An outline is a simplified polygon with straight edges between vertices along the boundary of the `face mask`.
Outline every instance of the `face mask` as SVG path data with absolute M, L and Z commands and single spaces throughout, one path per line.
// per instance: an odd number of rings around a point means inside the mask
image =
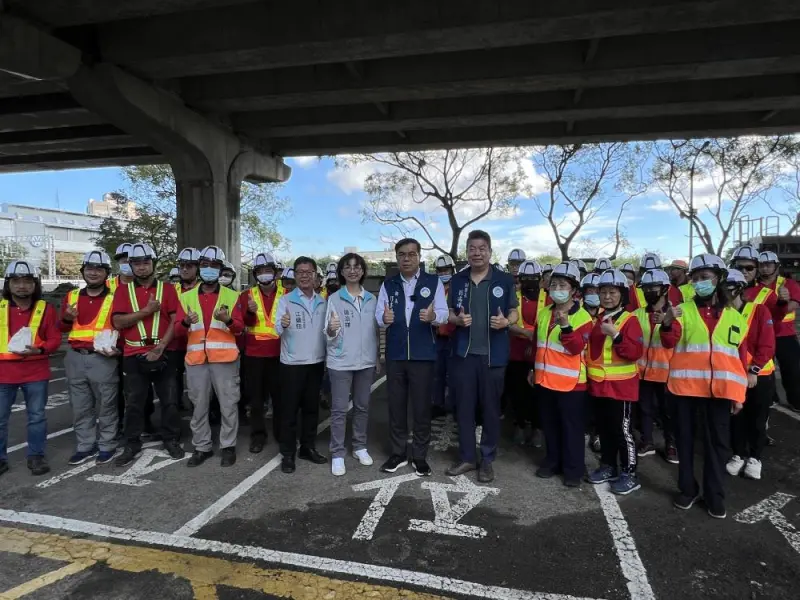
M 219 278 L 219 283 L 224 286 L 230 285 L 234 279 L 230 276 L 222 276 L 220 277 Z
M 712 280 L 705 280 L 691 283 L 697 295 L 702 298 L 707 298 L 711 296 L 714 292 L 716 288 L 716 284 L 714 284 Z
M 526 299 L 530 300 L 534 300 L 538 298 L 538 294 L 539 290 L 538 286 L 535 284 L 526 283 L 521 285 L 521 290 L 522 294 Z
M 584 304 L 592 308 L 599 307 L 600 303 L 600 298 L 598 294 L 589 294 L 584 297 Z
M 207 283 L 212 283 L 218 281 L 220 273 L 220 269 L 212 267 L 202 267 L 200 270 L 200 275 L 203 281 Z
M 257 280 L 258 282 L 263 284 L 267 284 L 271 283 L 274 279 L 274 274 L 270 273 L 264 273 L 257 276 Z
M 120 272 L 122 275 L 127 276 L 133 276 L 133 272 L 131 266 L 127 263 L 121 263 L 119 266 Z
M 566 303 L 570 299 L 572 295 L 572 291 L 556 290 L 550 290 L 549 294 L 554 303 L 558 304 L 562 304 Z
M 449 275 L 441 275 L 440 274 L 439 279 L 443 285 L 448 283 L 452 279 L 452 275 L 447 274 Z
M 660 300 L 661 296 L 661 292 L 644 292 L 644 297 L 648 305 L 654 305 Z

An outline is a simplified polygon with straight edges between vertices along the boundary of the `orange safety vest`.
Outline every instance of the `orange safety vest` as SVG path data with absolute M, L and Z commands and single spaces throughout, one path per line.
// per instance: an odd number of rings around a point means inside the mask
M 681 328 L 681 337 L 674 351 L 670 367 L 668 390 L 675 395 L 694 397 L 726 399 L 740 403 L 744 402 L 747 389 L 747 379 L 745 369 L 740 358 L 738 348 L 747 335 L 747 321 L 735 308 L 725 307 L 713 332 L 709 331 L 694 301 L 680 304 L 683 313 L 680 318 Z
M 573 390 L 578 384 L 586 382 L 586 373 L 582 354 L 573 355 L 568 353 L 562 345 L 560 340 L 561 332 L 559 327 L 555 325 L 551 326 L 551 320 L 554 304 L 544 308 L 537 316 L 537 347 L 535 359 L 535 383 L 551 390 L 566 392 Z M 568 316 L 570 326 L 575 330 L 591 322 L 591 316 L 581 306 L 576 312 Z
M 204 326 L 202 309 L 199 300 L 199 285 L 181 294 L 180 300 L 184 310 L 187 314 L 191 310 L 199 316 L 199 321 L 190 326 L 187 343 L 187 348 L 185 360 L 186 365 L 201 365 L 207 363 L 230 363 L 238 360 L 239 352 L 235 337 L 226 324 L 212 317 L 207 334 Z M 231 312 L 238 299 L 237 292 L 221 285 L 214 312 L 224 305 L 228 306 Z
M 2 299 L 0 302 L 0 360 L 19 360 L 23 357 L 19 355 L 8 351 L 8 347 L 11 337 L 9 327 L 9 316 L 10 304 L 8 300 Z M 37 347 L 42 343 L 39 333 L 41 323 L 46 307 L 46 302 L 42 300 L 38 300 L 34 306 L 28 326 L 31 330 L 33 334 L 33 341 L 32 346 Z
M 756 303 L 754 302 L 748 302 L 743 306 L 742 315 L 747 319 L 747 331 L 746 335 L 748 334 L 756 311 L 755 309 Z M 775 368 L 774 359 L 770 359 L 761 369 L 758 375 L 761 376 L 767 376 L 775 372 Z M 749 367 L 752 363 L 752 354 L 749 350 L 749 345 L 748 347 L 747 358 Z
M 92 341 L 96 334 L 104 330 L 109 330 L 113 329 L 111 321 L 111 310 L 113 302 L 113 293 L 107 293 L 99 310 L 93 321 L 87 324 L 79 324 L 77 317 L 72 324 L 72 328 L 69 333 L 68 340 Z M 68 304 L 72 305 L 78 302 L 80 290 L 75 289 L 69 292 L 67 299 Z
M 592 340 L 590 336 L 586 355 L 588 376 L 590 380 L 595 382 L 628 380 L 637 377 L 638 368 L 636 363 L 619 357 L 613 348 L 613 339 L 605 335 L 602 351 L 598 358 L 592 358 Z M 620 332 L 628 320 L 634 317 L 633 313 L 623 311 L 616 323 L 617 328 Z
M 660 334 L 661 324 L 656 324 L 651 328 L 649 316 L 645 308 L 640 308 L 634 313 L 638 320 L 643 331 L 644 355 L 637 361 L 641 380 L 663 383 L 667 382 L 669 376 L 670 362 L 674 353 L 674 349 L 668 349 L 663 347 Z
M 248 333 L 255 336 L 256 340 L 264 340 L 277 339 L 280 337 L 277 333 L 275 326 L 277 319 L 277 312 L 279 299 L 284 295 L 286 289 L 282 286 L 276 286 L 276 291 L 270 314 L 266 314 L 265 307 L 259 286 L 255 286 L 247 291 L 257 306 L 257 325 L 246 328 Z

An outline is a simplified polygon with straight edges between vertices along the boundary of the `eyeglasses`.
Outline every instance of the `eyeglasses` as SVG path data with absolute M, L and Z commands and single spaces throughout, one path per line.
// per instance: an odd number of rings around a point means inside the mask
M 755 265 L 751 265 L 743 266 L 739 265 L 741 266 L 736 266 L 736 269 L 743 271 L 750 272 L 755 271 L 757 267 Z
M 402 260 L 406 258 L 413 260 L 419 258 L 419 254 L 416 252 L 412 252 L 406 253 L 402 252 L 398 252 L 396 255 L 399 260 Z

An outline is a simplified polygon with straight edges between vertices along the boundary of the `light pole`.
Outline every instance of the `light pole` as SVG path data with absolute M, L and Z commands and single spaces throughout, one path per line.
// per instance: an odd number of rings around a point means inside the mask
M 691 261 L 693 254 L 693 232 L 694 224 L 693 220 L 694 216 L 694 179 L 696 163 L 701 153 L 705 151 L 710 144 L 710 140 L 706 140 L 696 154 L 692 162 L 690 170 L 690 184 L 689 207 L 689 260 Z

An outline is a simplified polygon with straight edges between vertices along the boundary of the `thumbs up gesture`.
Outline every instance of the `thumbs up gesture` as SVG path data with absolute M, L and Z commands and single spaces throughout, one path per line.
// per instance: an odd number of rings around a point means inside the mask
M 188 321 L 192 324 L 197 324 L 199 321 L 199 315 L 196 313 L 191 309 L 189 309 L 186 315 Z
M 394 312 L 389 303 L 386 302 L 383 315 L 383 321 L 385 325 L 393 325 L 395 317 Z
M 334 309 L 331 313 L 328 324 L 328 333 L 332 336 L 336 335 L 341 328 L 341 323 L 338 314 Z
M 249 313 L 256 314 L 258 310 L 258 307 L 255 301 L 252 297 L 253 296 L 249 296 L 248 299 L 247 305 L 247 309 Z
M 470 327 L 472 323 L 472 318 L 470 314 L 465 314 L 463 307 L 462 307 L 457 315 L 457 325 L 461 327 Z
M 435 319 L 435 313 L 432 302 L 428 307 L 420 311 L 420 321 L 427 323 L 432 323 Z
M 785 287 L 787 286 L 781 286 L 778 291 L 778 297 L 781 301 L 785 302 L 789 302 L 791 300 L 791 296 L 789 290 Z
M 498 306 L 497 314 L 491 317 L 490 318 L 490 326 L 492 329 L 499 330 L 504 329 L 508 327 L 509 323 L 508 319 L 504 316 L 502 311 Z
M 281 326 L 284 328 L 288 328 L 291 324 L 291 316 L 288 307 L 287 308 L 284 314 L 281 318 Z
M 68 321 L 74 321 L 78 315 L 77 304 L 71 304 L 66 307 L 64 314 L 64 319 Z
M 604 335 L 614 338 L 617 335 L 618 331 L 610 317 L 606 317 L 601 324 L 601 330 Z
M 143 311 L 148 314 L 153 314 L 158 311 L 159 311 L 161 306 L 159 301 L 158 301 L 151 292 L 148 302 Z
M 224 323 L 227 323 L 230 319 L 230 313 L 227 305 L 222 305 L 215 311 L 214 316 L 215 319 Z
M 673 321 L 682 315 L 682 311 L 681 307 L 670 306 L 663 320 L 662 325 L 666 326 L 670 326 Z
M 555 311 L 555 323 L 562 327 L 569 327 L 569 319 L 567 313 L 563 311 Z

